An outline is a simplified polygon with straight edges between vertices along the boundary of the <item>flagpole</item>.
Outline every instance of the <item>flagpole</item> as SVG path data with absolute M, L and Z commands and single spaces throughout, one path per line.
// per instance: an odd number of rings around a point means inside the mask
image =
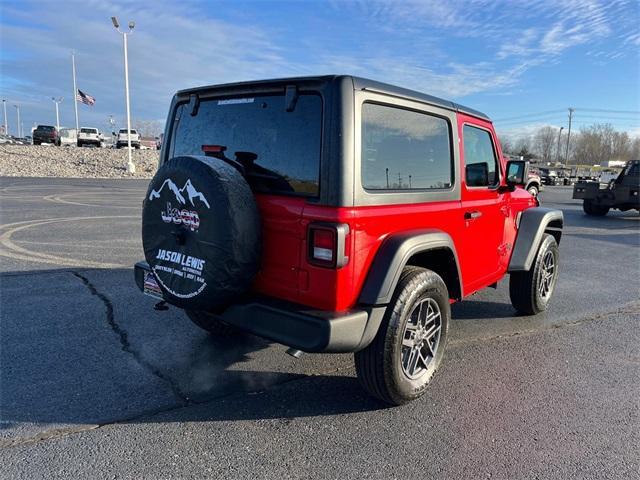
M 73 96 L 73 100 L 75 112 L 76 138 L 79 132 L 79 119 L 78 115 L 77 96 L 76 76 L 75 61 L 75 52 L 72 51 L 72 62 L 73 84 L 73 90 L 74 88 Z

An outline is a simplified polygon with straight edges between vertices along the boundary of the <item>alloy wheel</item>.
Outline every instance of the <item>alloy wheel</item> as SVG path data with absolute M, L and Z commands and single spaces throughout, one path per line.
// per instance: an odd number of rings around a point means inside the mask
M 435 300 L 431 298 L 423 298 L 413 309 L 408 318 L 404 331 L 402 343 L 401 358 L 403 372 L 410 379 L 417 379 L 425 373 L 435 358 L 440 341 L 442 322 L 442 316 L 440 308 Z

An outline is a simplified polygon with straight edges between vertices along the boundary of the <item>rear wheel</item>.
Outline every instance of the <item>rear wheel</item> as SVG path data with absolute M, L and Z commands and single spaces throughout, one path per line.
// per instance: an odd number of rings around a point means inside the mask
M 592 199 L 585 199 L 583 202 L 583 209 L 586 214 L 592 216 L 604 216 L 609 212 L 610 207 L 596 204 Z
M 530 185 L 527 190 L 529 194 L 533 196 L 533 197 L 537 197 L 539 190 L 537 186 L 535 185 Z
M 230 337 L 238 334 L 240 332 L 236 328 L 219 320 L 216 316 L 203 311 L 191 310 L 186 310 L 185 312 L 190 320 L 196 325 L 216 337 Z
M 378 332 L 371 344 L 355 354 L 355 364 L 358 378 L 366 391 L 371 395 L 386 403 L 394 405 L 404 404 L 421 396 L 442 360 L 447 338 L 450 315 L 449 297 L 447 288 L 442 279 L 435 272 L 418 267 L 409 266 L 405 268 Z
M 558 275 L 559 251 L 555 238 L 551 235 L 545 233 L 532 268 L 527 272 L 514 272 L 510 274 L 509 290 L 511 302 L 518 312 L 528 315 L 540 313 L 546 309 L 553 294 Z

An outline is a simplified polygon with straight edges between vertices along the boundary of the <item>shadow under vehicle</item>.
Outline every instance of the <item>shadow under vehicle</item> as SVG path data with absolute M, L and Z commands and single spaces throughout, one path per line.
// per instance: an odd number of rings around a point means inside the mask
M 588 215 L 597 216 L 603 216 L 607 214 L 611 208 L 623 211 L 635 209 L 640 212 L 640 198 L 639 194 L 640 186 L 640 160 L 632 160 L 627 163 L 625 167 L 615 180 L 613 180 L 604 186 L 600 182 L 594 181 L 581 181 L 574 185 L 573 195 L 572 199 L 583 199 L 583 211 Z

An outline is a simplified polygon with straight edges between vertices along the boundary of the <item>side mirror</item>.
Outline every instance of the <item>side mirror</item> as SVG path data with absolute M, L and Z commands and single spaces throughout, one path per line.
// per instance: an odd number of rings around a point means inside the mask
M 507 162 L 506 171 L 506 185 L 512 187 L 521 186 L 525 187 L 528 177 L 529 162 L 520 160 L 513 160 Z
M 470 164 L 466 166 L 465 173 L 466 183 L 468 187 L 489 186 L 488 171 L 488 165 L 486 162 L 480 163 Z

